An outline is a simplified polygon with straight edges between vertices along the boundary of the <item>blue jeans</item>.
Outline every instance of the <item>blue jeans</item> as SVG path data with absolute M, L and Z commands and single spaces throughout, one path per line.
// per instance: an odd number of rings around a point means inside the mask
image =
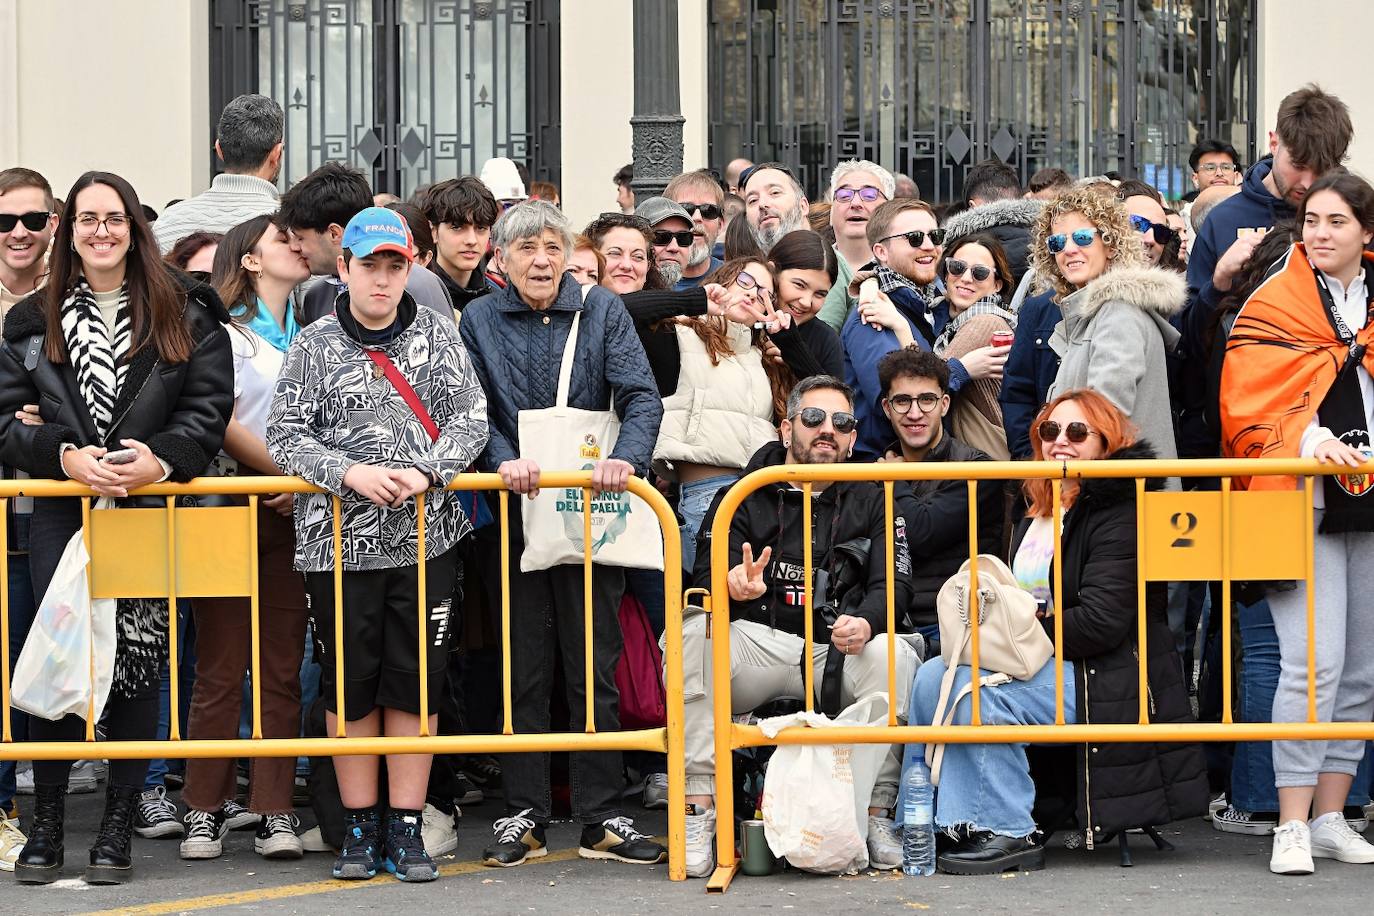
M 1280 671 L 1279 643 L 1268 601 L 1262 600 L 1250 606 L 1237 605 L 1243 664 L 1239 685 L 1239 720 L 1249 722 L 1271 722 L 1274 696 L 1277 689 Z M 1278 801 L 1271 742 L 1237 742 L 1232 763 L 1230 801 L 1236 808 L 1251 812 L 1278 812 Z M 1363 805 L 1369 802 L 1371 757 L 1368 746 L 1347 799 L 1347 805 Z
M 9 662 L 12 673 L 36 614 L 36 606 L 27 554 L 10 554 L 8 568 L 9 608 Z M 0 761 L 0 810 L 8 810 L 16 793 L 16 761 Z M 14 741 L 28 740 L 28 715 L 12 707 L 11 712 L 11 730 Z M 27 543 L 28 516 L 16 516 L 14 520 L 17 528 L 22 530 L 22 543 Z
M 941 773 L 941 782 L 936 791 L 935 825 L 940 828 L 966 826 L 1010 837 L 1027 837 L 1037 829 L 1031 814 L 1036 796 L 1023 743 L 950 744 L 946 745 Z M 1053 658 L 1032 678 L 980 690 L 981 719 L 985 725 L 1037 725 L 1055 723 L 1055 662 Z M 908 720 L 912 725 L 933 722 L 946 665 L 938 656 L 922 664 L 916 675 L 908 708 Z M 1064 661 L 1065 722 L 1076 722 L 1076 693 L 1073 662 Z M 915 742 L 905 747 L 901 788 L 905 791 L 905 769 L 924 756 L 925 744 Z M 952 724 L 966 725 L 971 722 L 972 695 L 959 701 Z M 970 667 L 959 666 L 950 695 L 956 695 L 970 680 Z M 899 796 L 896 821 L 901 824 L 905 798 Z
M 195 652 L 195 634 L 194 621 L 189 602 L 184 599 L 177 602 L 178 645 L 179 655 L 179 704 L 181 708 L 178 712 L 180 734 L 185 738 L 188 711 L 194 682 Z M 158 740 L 168 740 L 170 733 L 170 668 L 164 662 L 161 673 L 161 685 L 159 693 Z M 164 785 L 164 778 L 173 767 L 166 758 L 157 758 L 149 761 L 144 788 L 149 789 Z M 184 763 L 176 760 L 176 771 L 181 772 Z
M 678 513 L 683 521 L 681 526 L 682 552 L 684 569 L 689 577 L 695 565 L 696 541 L 701 525 L 718 491 L 731 485 L 739 479 L 740 474 L 724 474 L 705 478 L 680 486 Z

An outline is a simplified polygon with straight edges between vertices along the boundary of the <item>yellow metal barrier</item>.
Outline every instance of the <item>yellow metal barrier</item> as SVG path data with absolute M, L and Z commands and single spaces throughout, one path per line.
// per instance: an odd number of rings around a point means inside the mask
M 901 463 L 773 466 L 755 471 L 733 485 L 720 502 L 711 531 L 711 590 L 702 603 L 710 614 L 708 636 L 712 641 L 717 869 L 706 885 L 708 892 L 724 892 L 735 874 L 733 750 L 754 746 L 883 743 L 1010 743 L 1173 742 L 1349 739 L 1374 740 L 1374 722 L 1317 722 L 1315 678 L 1315 625 L 1313 577 L 1313 478 L 1351 470 L 1306 459 L 1233 460 Z M 890 702 L 887 726 L 814 729 L 791 727 L 769 740 L 756 725 L 737 725 L 732 718 L 730 657 L 729 540 L 733 515 L 746 498 L 765 485 L 786 482 L 802 489 L 805 593 L 805 659 L 813 657 L 811 512 L 812 486 L 818 482 L 882 482 L 884 493 L 887 553 L 888 696 L 910 690 L 911 684 L 896 684 L 893 573 L 893 481 L 967 480 L 970 558 L 978 555 L 977 492 L 980 481 L 1051 480 L 1054 542 L 1053 589 L 1062 596 L 1062 482 L 1094 478 L 1126 478 L 1137 482 L 1138 608 L 1144 609 L 1146 584 L 1161 581 L 1222 581 L 1223 710 L 1221 723 L 1153 724 L 1149 722 L 1146 653 L 1141 653 L 1139 722 L 1134 724 L 1071 724 L 1065 722 L 1062 615 L 1054 614 L 1056 716 L 1055 725 L 982 725 L 979 678 L 971 679 L 972 725 L 896 725 L 896 702 Z M 1231 600 L 1232 580 L 1291 580 L 1307 582 L 1308 721 L 1300 723 L 1236 723 L 1232 711 Z M 1222 478 L 1220 491 L 1145 492 L 1146 478 Z M 1294 476 L 1303 480 L 1302 488 L 1289 491 L 1235 491 L 1231 477 Z M 971 667 L 979 668 L 977 563 L 970 572 Z M 814 705 L 812 665 L 804 665 L 806 709 Z M 1138 644 L 1145 644 L 1146 615 L 1138 613 Z M 1374 463 L 1366 463 L 1362 473 L 1374 473 Z
M 586 734 L 515 734 L 511 724 L 509 495 L 497 474 L 462 474 L 449 485 L 449 490 L 499 490 L 500 559 L 504 729 L 501 735 L 428 735 L 428 666 L 420 663 L 420 737 L 347 737 L 343 717 L 339 716 L 336 738 L 262 738 L 260 678 L 252 678 L 252 739 L 190 740 L 182 738 L 176 716 L 171 720 L 169 741 L 101 741 L 96 752 L 94 716 L 88 711 L 85 742 L 14 742 L 11 734 L 8 605 L 8 555 L 0 550 L 0 750 L 0 760 L 38 759 L 278 756 L 322 756 L 426 753 L 497 753 L 643 750 L 667 754 L 669 785 L 669 878 L 685 880 L 685 827 L 683 723 L 681 543 L 676 515 L 661 494 L 642 479 L 632 477 L 628 488 L 653 510 L 662 529 L 665 558 L 665 676 L 668 716 L 664 727 L 607 733 L 595 731 L 592 653 L 592 471 L 541 474 L 541 489 L 574 488 L 583 490 L 584 515 Z M 179 673 L 175 603 L 177 598 L 245 596 L 250 599 L 252 671 L 257 673 L 260 657 L 257 551 L 257 506 L 259 494 L 325 492 L 296 477 L 201 478 L 186 484 L 161 483 L 139 489 L 135 495 L 165 497 L 165 508 L 91 511 L 89 499 L 83 500 L 83 533 L 91 559 L 87 572 L 92 598 L 166 597 L 169 601 L 168 658 L 171 708 L 178 708 Z M 91 490 L 71 481 L 0 481 L 0 540 L 6 537 L 8 499 L 18 497 L 89 497 Z M 344 710 L 343 589 L 341 503 L 333 496 L 335 573 L 336 709 Z M 419 660 L 425 659 L 427 645 L 424 495 L 418 497 Z M 177 496 L 246 495 L 248 505 L 223 508 L 177 507 Z M 131 544 L 145 562 L 129 563 Z

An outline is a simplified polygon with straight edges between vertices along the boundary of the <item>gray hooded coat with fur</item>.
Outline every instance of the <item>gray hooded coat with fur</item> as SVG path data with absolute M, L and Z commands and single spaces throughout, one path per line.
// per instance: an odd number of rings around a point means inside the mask
M 1168 319 L 1183 308 L 1187 296 L 1184 276 L 1154 267 L 1126 267 L 1109 270 L 1060 302 L 1063 318 L 1056 326 L 1049 343 L 1062 360 L 1049 395 L 1051 399 L 1064 391 L 1086 387 L 1098 391 L 1123 410 L 1139 430 L 1139 436 L 1154 445 L 1161 459 L 1177 458 L 1165 355 L 1176 347 L 1180 335 Z
M 966 235 L 978 233 L 990 233 L 1002 244 L 1013 272 L 1014 282 L 1018 287 L 1027 269 L 1032 227 L 1044 205 L 1039 199 L 1017 198 L 991 202 L 977 206 L 951 217 L 946 224 L 947 241 L 952 241 Z M 1010 299 L 1010 290 L 1005 297 Z

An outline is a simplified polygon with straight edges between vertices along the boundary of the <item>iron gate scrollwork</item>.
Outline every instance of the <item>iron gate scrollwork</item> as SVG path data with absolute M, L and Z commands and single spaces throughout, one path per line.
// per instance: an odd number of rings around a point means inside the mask
M 1141 177 L 1174 198 L 1191 189 L 1186 158 L 1197 139 L 1215 137 L 1230 141 L 1249 161 L 1256 145 L 1255 0 L 710 0 L 709 137 L 712 162 L 723 163 L 736 156 L 786 162 L 797 170 L 809 195 L 818 200 L 832 164 L 847 158 L 867 158 L 914 178 L 924 198 L 944 202 L 959 196 L 969 166 L 996 156 L 1017 169 L 1024 183 L 1040 167 L 1059 166 L 1078 176 L 1114 171 Z
M 343 160 L 365 171 L 375 190 L 407 195 L 417 187 L 457 175 L 476 174 L 488 157 L 505 156 L 528 165 L 534 178 L 559 181 L 561 154 L 559 84 L 559 0 L 210 0 L 212 119 L 231 98 L 243 92 L 263 92 L 280 102 L 287 116 L 281 184 L 284 188 L 327 160 Z

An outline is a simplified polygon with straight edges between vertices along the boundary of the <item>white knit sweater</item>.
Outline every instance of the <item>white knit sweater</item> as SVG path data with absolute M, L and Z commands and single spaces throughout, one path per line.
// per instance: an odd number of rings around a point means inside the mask
M 179 240 L 196 231 L 224 232 L 253 217 L 275 211 L 279 204 L 279 192 L 272 183 L 252 175 L 220 174 L 214 178 L 210 189 L 195 197 L 184 200 L 166 209 L 152 226 L 160 248 L 164 256 Z

